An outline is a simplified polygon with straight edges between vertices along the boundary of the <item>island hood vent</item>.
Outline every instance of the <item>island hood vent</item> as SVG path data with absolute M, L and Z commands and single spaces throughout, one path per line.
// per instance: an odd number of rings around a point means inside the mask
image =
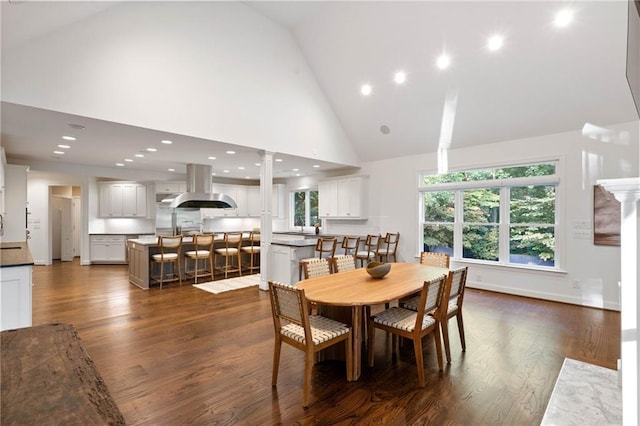
M 208 208 L 237 208 L 236 202 L 229 196 L 225 194 L 211 192 L 212 187 L 211 183 L 212 169 L 209 165 L 187 164 L 187 177 L 186 186 L 187 192 L 168 196 L 162 200 L 161 205 L 173 208 L 189 208 L 193 209 Z

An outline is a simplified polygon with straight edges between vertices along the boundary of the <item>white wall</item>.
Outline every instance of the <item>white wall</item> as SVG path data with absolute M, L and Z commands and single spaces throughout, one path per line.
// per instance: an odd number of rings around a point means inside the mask
M 2 52 L 2 100 L 10 102 L 147 128 L 350 165 L 359 165 L 359 159 L 308 66 L 299 48 L 288 31 L 240 2 L 124 2 L 92 17 Z
M 586 221 L 592 224 L 593 198 L 592 191 L 597 179 L 638 176 L 638 122 L 632 122 L 608 127 L 624 133 L 615 133 L 621 138 L 615 142 L 605 143 L 583 137 L 580 131 L 576 131 L 487 145 L 480 147 L 449 151 L 449 170 L 522 163 L 541 159 L 558 158 L 562 160 L 561 184 L 559 188 L 560 210 L 559 244 L 564 243 L 559 255 L 559 266 L 566 272 L 558 273 L 533 271 L 455 261 L 454 266 L 469 265 L 468 286 L 584 305 L 619 309 L 620 247 L 594 246 L 591 240 L 573 238 L 573 224 L 578 221 Z M 399 261 L 415 261 L 419 249 L 417 178 L 420 171 L 437 171 L 437 159 L 434 153 L 363 164 L 363 173 L 370 176 L 370 223 L 379 226 L 380 232 L 400 232 Z

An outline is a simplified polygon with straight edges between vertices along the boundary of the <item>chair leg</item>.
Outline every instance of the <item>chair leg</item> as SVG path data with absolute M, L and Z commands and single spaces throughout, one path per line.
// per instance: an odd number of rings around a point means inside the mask
M 456 316 L 457 316 L 457 321 L 460 338 L 462 347 L 462 351 L 465 352 L 466 350 L 466 346 L 463 321 L 462 312 L 459 308 L 459 310 Z
M 447 362 L 449 365 L 451 362 L 451 358 L 450 345 L 448 327 L 448 319 L 444 319 L 441 323 L 442 339 L 443 337 L 444 342 L 444 346 Z
M 273 365 L 272 376 L 272 386 L 276 386 L 277 382 L 279 366 L 280 355 L 281 351 L 281 341 L 277 336 L 276 339 L 274 349 Z
M 367 329 L 368 337 L 368 346 L 367 350 L 368 354 L 368 363 L 370 367 L 374 367 L 374 354 L 375 332 L 375 328 L 373 325 L 373 321 L 368 320 L 368 325 Z
M 417 371 L 418 381 L 420 387 L 425 387 L 425 380 L 423 360 L 422 344 L 422 340 L 419 335 L 413 339 Z M 396 336 L 394 333 L 394 337 Z
M 181 287 L 182 283 L 182 278 L 181 263 L 178 259 L 176 262 L 178 271 L 179 284 Z
M 440 327 L 435 327 L 434 335 L 434 339 L 435 343 L 437 359 L 439 367 L 439 371 L 443 372 L 443 361 L 441 344 Z
M 160 288 L 161 290 L 163 286 L 164 268 L 164 262 L 160 262 Z
M 346 359 L 347 377 L 347 381 L 352 381 L 353 379 L 352 351 L 353 337 L 353 332 L 351 332 L 347 340 L 345 340 L 346 350 Z
M 309 402 L 309 394 L 311 381 L 313 362 L 314 364 L 314 356 L 313 352 L 307 351 L 305 357 L 305 369 L 303 383 L 303 407 L 307 407 Z

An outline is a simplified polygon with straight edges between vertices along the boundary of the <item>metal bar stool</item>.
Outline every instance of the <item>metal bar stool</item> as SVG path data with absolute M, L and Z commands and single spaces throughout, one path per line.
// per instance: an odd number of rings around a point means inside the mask
M 179 281 L 180 285 L 182 284 L 181 258 L 182 239 L 184 238 L 180 235 L 175 236 L 158 236 L 158 246 L 161 253 L 153 254 L 151 257 L 152 264 L 160 264 L 160 274 L 152 277 L 153 280 L 160 283 L 160 288 L 162 288 L 164 282 Z M 172 266 L 171 274 L 165 279 L 164 264 L 171 264 Z

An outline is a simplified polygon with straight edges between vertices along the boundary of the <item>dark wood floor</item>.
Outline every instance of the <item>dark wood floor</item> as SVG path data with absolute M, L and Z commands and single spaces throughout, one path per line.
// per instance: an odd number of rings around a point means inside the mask
M 391 361 L 389 340 L 377 338 L 375 368 L 364 367 L 360 381 L 346 383 L 344 365 L 336 361 L 319 363 L 314 369 L 312 391 L 315 402 L 307 410 L 301 407 L 303 353 L 287 346 L 283 348 L 278 387 L 270 387 L 273 346 L 273 328 L 268 293 L 251 288 L 215 295 L 184 284 L 145 291 L 128 284 L 126 266 L 80 266 L 76 262 L 33 267 L 33 325 L 56 322 L 73 324 L 129 424 L 164 425 L 193 424 L 232 424 L 255 425 L 278 424 L 463 424 L 539 425 L 565 356 L 614 369 L 620 352 L 620 313 L 468 289 L 464 302 L 467 352 L 462 354 L 456 328 L 452 319 L 452 363 L 439 375 L 431 338 L 425 346 L 426 388 L 418 388 L 411 344 L 404 345 L 397 363 Z

